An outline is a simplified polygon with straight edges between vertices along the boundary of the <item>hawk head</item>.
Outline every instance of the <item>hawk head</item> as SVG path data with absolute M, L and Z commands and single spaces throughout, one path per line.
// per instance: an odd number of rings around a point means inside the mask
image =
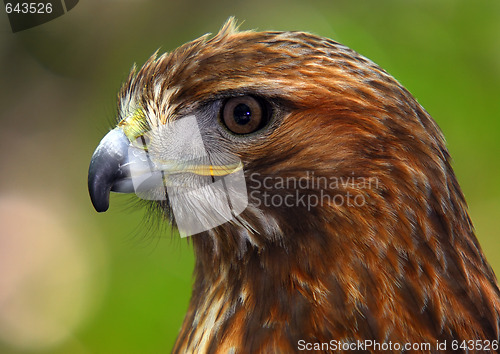
M 204 36 L 166 54 L 152 56 L 140 70 L 133 69 L 118 97 L 118 125 L 101 142 L 92 159 L 89 172 L 89 188 L 93 204 L 99 212 L 108 209 L 110 191 L 133 192 L 156 207 L 193 240 L 196 257 L 195 282 L 190 306 L 175 351 L 226 349 L 295 351 L 299 340 L 317 342 L 362 340 L 432 342 L 442 339 L 499 338 L 499 302 L 497 282 L 477 242 L 463 196 L 452 169 L 444 138 L 435 122 L 403 86 L 376 64 L 337 42 L 302 32 L 238 32 L 230 19 L 215 37 Z

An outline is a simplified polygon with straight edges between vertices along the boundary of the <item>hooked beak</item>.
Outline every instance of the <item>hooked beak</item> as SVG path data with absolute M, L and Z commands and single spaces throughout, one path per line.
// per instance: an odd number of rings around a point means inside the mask
M 201 136 L 192 134 L 193 129 L 189 126 L 177 130 L 163 126 L 147 134 L 147 138 L 142 139 L 142 147 L 134 145 L 127 136 L 122 127 L 118 127 L 109 132 L 101 141 L 94 153 L 89 166 L 88 183 L 89 192 L 92 203 L 97 212 L 105 212 L 109 206 L 109 196 L 111 191 L 122 193 L 135 193 L 139 198 L 147 200 L 166 200 L 167 189 L 190 192 L 213 182 L 213 177 L 222 177 L 243 169 L 241 161 L 234 161 L 234 156 L 219 156 L 219 160 L 225 160 L 227 163 L 214 165 L 206 153 L 200 154 L 198 150 L 204 148 Z M 186 179 L 178 175 L 187 173 L 200 176 L 195 185 L 187 184 Z M 184 155 L 191 156 L 189 160 L 183 159 Z M 197 154 L 199 158 L 191 158 Z
M 109 206 L 109 197 L 110 191 L 125 193 L 133 193 L 134 189 L 128 164 L 128 150 L 130 143 L 128 139 L 120 128 L 115 128 L 106 135 L 101 141 L 94 153 L 90 162 L 88 178 L 88 187 L 91 200 L 93 205 L 97 212 L 103 212 L 107 210 Z

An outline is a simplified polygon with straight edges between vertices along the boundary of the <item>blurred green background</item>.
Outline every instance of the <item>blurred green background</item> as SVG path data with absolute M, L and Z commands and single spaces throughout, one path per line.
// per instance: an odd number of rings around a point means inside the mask
M 143 221 L 144 210 L 137 210 L 129 197 L 112 195 L 110 211 L 98 215 L 90 204 L 86 185 L 88 163 L 95 147 L 114 122 L 116 93 L 135 61 L 139 66 L 157 49 L 168 51 L 207 32 L 215 33 L 230 14 L 244 21 L 242 29 L 308 31 L 340 41 L 380 64 L 412 92 L 440 125 L 447 139 L 457 176 L 467 198 L 480 242 L 496 272 L 500 274 L 498 229 L 500 216 L 500 1 L 414 0 L 342 1 L 172 1 L 133 0 L 123 1 L 83 0 L 69 13 L 46 24 L 13 35 L 3 9 L 0 18 L 0 353 L 161 353 L 170 351 L 182 321 L 189 300 L 193 262 L 192 251 L 186 241 L 167 231 L 158 232 Z

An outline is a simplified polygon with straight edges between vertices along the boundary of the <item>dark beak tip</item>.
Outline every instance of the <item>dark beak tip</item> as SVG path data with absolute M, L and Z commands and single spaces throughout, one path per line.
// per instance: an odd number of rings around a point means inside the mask
M 109 201 L 107 202 L 100 201 L 102 202 L 100 202 L 92 200 L 92 203 L 96 212 L 101 213 L 105 212 L 108 210 L 109 206 Z
M 94 205 L 95 210 L 99 213 L 102 213 L 107 211 L 109 206 L 103 207 L 101 207 L 101 208 Z
M 107 186 L 97 182 L 93 177 L 95 177 L 89 174 L 88 186 L 90 198 L 95 210 L 100 213 L 108 210 L 109 206 L 109 197 L 110 191 L 106 189 Z

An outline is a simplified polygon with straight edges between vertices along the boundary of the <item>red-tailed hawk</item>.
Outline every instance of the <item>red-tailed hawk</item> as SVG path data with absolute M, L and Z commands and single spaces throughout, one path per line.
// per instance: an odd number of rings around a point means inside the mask
M 196 259 L 192 299 L 173 352 L 268 353 L 290 353 L 302 350 L 333 351 L 351 349 L 371 351 L 491 351 L 498 350 L 500 301 L 498 283 L 478 244 L 462 193 L 451 166 L 443 135 L 434 121 L 405 88 L 376 64 L 337 42 L 302 32 L 238 32 L 231 19 L 214 38 L 202 37 L 161 56 L 153 55 L 140 70 L 133 70 L 119 95 L 117 127 L 104 138 L 93 156 L 89 172 L 89 191 L 97 211 L 107 210 L 110 190 L 136 193 L 172 222 L 191 235 Z M 244 184 L 231 187 L 237 175 L 242 176 Z M 224 189 L 209 189 L 218 182 Z

